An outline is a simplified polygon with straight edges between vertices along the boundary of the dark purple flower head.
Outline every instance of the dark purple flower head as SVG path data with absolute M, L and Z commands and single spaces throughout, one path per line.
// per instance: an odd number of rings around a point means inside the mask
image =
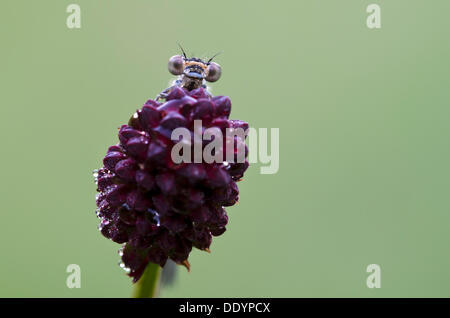
M 238 200 L 239 191 L 236 183 L 243 175 L 248 166 L 248 161 L 241 163 L 173 163 L 170 152 L 176 141 L 171 140 L 172 130 L 184 126 L 194 135 L 194 120 L 202 120 L 202 130 L 213 127 L 220 129 L 224 135 L 227 128 L 248 128 L 248 124 L 242 121 L 228 119 L 231 109 L 231 100 L 225 96 L 212 97 L 202 88 L 190 91 L 176 87 L 170 93 L 163 104 L 149 99 L 119 131 L 119 143 L 109 148 L 103 162 L 104 166 L 96 172 L 97 194 L 97 214 L 101 221 L 99 228 L 104 236 L 123 245 L 120 251 L 122 260 L 121 267 L 126 268 L 135 283 L 140 277 L 149 261 L 164 266 L 169 258 L 176 262 L 189 268 L 188 257 L 193 247 L 208 251 L 213 237 L 225 233 L 228 217 L 223 207 L 234 205 Z M 208 144 L 204 142 L 202 147 Z

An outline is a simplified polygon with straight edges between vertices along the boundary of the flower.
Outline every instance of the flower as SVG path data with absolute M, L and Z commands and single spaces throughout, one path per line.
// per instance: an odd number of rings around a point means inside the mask
M 174 129 L 181 127 L 187 128 L 193 137 L 195 120 L 202 120 L 202 130 L 213 127 L 220 129 L 225 137 L 227 128 L 248 128 L 248 124 L 242 121 L 228 119 L 231 109 L 231 100 L 225 96 L 212 97 L 202 87 L 188 92 L 185 88 L 174 87 L 163 104 L 149 99 L 119 131 L 119 144 L 109 147 L 103 162 L 104 166 L 95 172 L 97 188 L 97 214 L 101 221 L 99 227 L 102 234 L 113 241 L 124 245 L 120 250 L 122 265 L 136 283 L 150 261 L 163 267 L 169 258 L 189 268 L 188 257 L 193 247 L 208 251 L 214 236 L 222 235 L 226 229 L 228 217 L 224 207 L 234 205 L 238 200 L 239 191 L 236 182 L 240 180 L 248 166 L 248 161 L 240 162 L 190 162 L 174 163 L 171 156 L 172 147 L 178 142 L 170 139 Z M 202 149 L 208 145 L 209 141 L 202 141 Z M 236 152 L 234 141 L 240 142 L 234 138 L 232 150 Z M 248 152 L 245 145 L 245 157 Z

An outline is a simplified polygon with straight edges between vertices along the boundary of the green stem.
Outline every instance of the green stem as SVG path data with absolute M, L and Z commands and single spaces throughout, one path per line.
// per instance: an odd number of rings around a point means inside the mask
M 150 262 L 147 266 L 143 274 L 139 280 L 135 285 L 133 296 L 135 298 L 156 298 L 159 288 L 160 275 L 161 271 L 161 267 L 158 265 Z

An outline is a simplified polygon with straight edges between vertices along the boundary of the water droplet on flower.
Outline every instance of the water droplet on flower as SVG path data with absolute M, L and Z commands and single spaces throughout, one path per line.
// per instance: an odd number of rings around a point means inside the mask
M 93 172 L 93 176 L 96 183 L 97 183 L 98 179 L 98 169 L 95 169 Z
M 152 209 L 148 209 L 147 212 L 148 212 L 152 215 L 152 219 L 155 224 L 159 227 L 160 226 L 160 222 L 159 213 L 156 211 Z
M 128 275 L 131 271 L 131 269 L 127 267 L 126 266 L 123 261 L 121 261 L 120 260 L 119 265 Z

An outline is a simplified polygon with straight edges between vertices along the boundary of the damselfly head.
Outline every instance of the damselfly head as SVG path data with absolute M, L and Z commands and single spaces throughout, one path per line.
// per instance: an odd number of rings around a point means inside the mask
M 206 62 L 201 59 L 197 58 L 187 58 L 183 51 L 183 55 L 177 55 L 173 56 L 169 59 L 168 68 L 170 73 L 174 75 L 183 75 L 191 79 L 196 80 L 205 80 L 209 82 L 215 82 L 220 78 L 221 74 L 221 68 L 219 64 L 212 62 L 212 57 Z

